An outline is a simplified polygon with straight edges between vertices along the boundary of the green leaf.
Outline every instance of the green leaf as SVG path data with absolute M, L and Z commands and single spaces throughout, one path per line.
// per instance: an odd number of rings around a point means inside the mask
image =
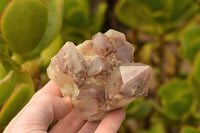
M 137 133 L 149 133 L 149 132 L 145 130 L 142 130 Z
M 150 133 L 165 133 L 165 129 L 163 124 L 161 123 L 157 123 L 153 124 L 153 125 L 150 130 Z
M 184 10 L 190 8 L 187 6 L 191 4 L 189 3 L 193 1 L 189 0 L 170 0 L 169 4 L 170 3 L 169 7 L 170 5 L 171 9 L 171 20 L 177 19 L 179 17 L 181 13 L 185 13 L 183 12 Z
M 88 0 L 83 0 L 85 1 L 81 0 L 64 0 L 64 14 L 70 11 L 71 10 L 73 10 L 73 8 L 77 8 L 78 7 L 82 9 L 85 15 L 89 17 L 90 12 L 89 8 L 91 7 L 91 3 L 90 2 L 92 1 Z
M 64 0 L 64 5 L 63 9 L 64 7 L 63 12 L 64 12 L 63 16 L 65 16 L 65 12 L 66 13 L 71 9 L 80 5 L 79 4 L 77 1 L 78 0 Z
M 190 25 L 182 31 L 180 35 L 181 49 L 183 51 L 183 55 L 192 63 L 198 51 L 199 49 L 200 51 L 200 25 L 196 24 L 191 24 L 193 25 Z
M 133 5 L 131 1 L 127 0 L 119 0 L 117 4 L 116 3 L 115 12 L 116 17 L 120 20 L 119 21 L 126 25 L 130 27 L 135 28 L 137 24 L 136 12 L 138 12 Z M 134 5 L 140 6 L 140 4 L 136 4 Z M 128 19 L 129 21 L 126 20 Z
M 193 25 L 189 25 L 181 32 L 180 36 L 180 40 L 184 48 L 188 48 L 187 47 L 190 43 L 192 41 L 197 37 L 200 35 L 200 26 L 197 24 L 191 24 Z
M 8 49 L 7 45 L 3 44 L 0 43 L 0 54 L 8 57 L 11 56 L 11 52 L 10 49 Z
M 6 74 L 6 71 L 2 63 L 0 61 L 0 81 L 3 79 Z
M 115 14 L 118 20 L 125 25 L 134 29 L 137 29 L 144 32 L 156 34 L 160 34 L 163 32 L 163 28 L 160 25 L 160 23 L 156 23 L 155 19 L 153 18 L 155 17 L 154 14 L 155 14 L 147 4 L 148 3 L 143 3 L 142 1 L 138 0 L 119 0 L 115 8 Z M 154 8 L 156 7 L 151 7 Z
M 0 32 L 0 45 L 5 44 L 5 42 Z M 0 19 L 0 21 L 1 21 L 1 20 Z
M 141 4 L 147 6 L 151 11 L 155 11 L 160 10 L 164 8 L 164 3 L 166 3 L 162 0 L 148 0 L 146 1 L 139 1 Z M 135 1 L 137 0 L 133 0 L 131 1 Z
M 65 18 L 67 18 L 67 23 L 70 25 L 74 26 L 81 27 L 87 24 L 88 19 L 86 15 L 83 11 L 84 10 L 79 7 L 77 7 L 70 10 L 70 11 L 65 14 Z M 80 23 L 81 22 L 83 23 Z
M 194 94 L 195 100 L 194 108 L 193 108 L 192 112 L 195 118 L 200 118 L 200 101 L 199 103 L 200 99 L 200 95 L 199 97 L 200 90 L 199 87 L 200 85 L 194 78 L 193 74 L 191 73 L 188 78 L 189 87 L 192 89 Z
M 46 29 L 41 41 L 39 43 L 32 53 L 30 53 L 29 58 L 32 58 L 36 56 L 39 56 L 41 51 L 45 49 L 55 38 L 58 34 L 61 28 L 62 22 L 62 17 L 63 7 L 62 0 L 44 0 L 42 1 L 46 2 L 47 7 L 48 17 Z
M 14 87 L 16 84 L 16 73 L 12 70 L 1 80 L 0 81 L 0 107 L 2 106 L 12 93 L 14 89 Z
M 46 5 L 42 2 L 38 0 L 13 0 L 7 7 L 2 17 L 1 22 L 1 28 L 2 34 L 7 44 L 12 50 L 20 55 L 25 56 L 29 54 L 33 49 L 37 47 L 38 44 L 43 37 L 45 30 L 47 22 L 47 12 Z
M 98 4 L 93 6 L 91 4 L 93 3 L 89 0 L 84 0 L 86 1 L 80 0 L 65 0 L 64 9 L 64 16 L 63 25 L 61 30 L 61 34 L 65 42 L 66 41 L 71 41 L 75 43 L 76 44 L 78 44 L 84 41 L 84 40 L 89 39 L 91 38 L 93 34 L 101 30 L 102 27 L 104 22 L 104 16 L 106 11 L 107 5 L 106 3 L 102 2 L 98 2 Z
M 3 12 L 7 5 L 11 0 L 1 0 L 0 9 L 0 16 L 1 16 Z
M 28 85 L 31 90 L 31 92 L 34 91 L 34 84 L 32 78 L 28 75 L 30 74 L 20 72 L 18 75 L 18 83 L 23 83 L 28 84 Z
M 186 95 L 181 95 L 183 96 L 179 98 L 181 99 L 177 99 L 176 101 L 173 101 L 173 103 L 169 103 L 166 107 L 165 110 L 166 108 L 166 113 L 173 117 L 179 117 L 183 115 L 184 113 L 188 113 L 186 112 L 188 111 L 192 108 L 190 108 L 192 103 L 193 103 L 194 99 L 192 94 L 184 94 Z
M 165 133 L 165 129 L 163 124 L 161 123 L 153 123 L 148 131 L 146 130 L 139 131 L 139 133 Z
M 59 50 L 62 46 L 63 44 L 63 40 L 61 36 L 59 34 L 50 45 L 45 49 L 41 52 L 41 56 L 42 64 L 45 68 L 46 67 L 49 65 L 50 61 L 50 60 Z
M 26 84 L 20 84 L 15 90 L 14 92 L 9 98 L 0 111 L 0 129 L 3 129 L 17 113 L 21 110 L 23 106 L 27 103 L 34 93 L 33 89 L 32 89 Z
M 10 59 L 11 58 L 4 55 L 0 54 L 0 63 L 3 65 L 6 72 L 6 74 L 10 72 L 11 70 L 15 70 L 16 68 L 16 64 L 14 64 L 14 62 Z
M 200 50 L 196 56 L 193 66 L 193 72 L 192 72 L 194 77 L 199 84 L 200 84 Z M 200 43 L 199 44 L 200 46 Z
M 167 34 L 172 31 L 177 30 L 184 25 L 187 21 L 192 19 L 197 13 L 198 9 L 199 9 L 196 3 L 192 0 L 170 0 L 166 1 L 162 0 L 119 0 L 116 5 L 115 8 L 115 14 L 118 20 L 125 25 L 129 27 L 149 34 L 153 34 L 157 36 L 160 35 Z
M 86 39 L 84 34 L 88 34 L 87 33 L 90 28 L 90 25 L 93 25 L 89 23 L 91 22 L 90 13 L 90 5 L 91 1 L 87 0 L 83 1 L 81 0 L 65 0 L 64 9 L 64 17 L 62 30 L 61 32 L 63 37 L 65 41 L 72 41 L 76 43 L 77 42 L 82 42 L 78 40 L 82 40 Z M 82 32 L 83 30 L 84 28 L 84 32 Z
M 200 87 L 200 74 L 199 76 L 200 70 L 199 71 L 200 65 L 200 53 L 199 51 L 196 57 L 193 65 L 193 69 L 188 78 L 189 84 L 191 89 L 192 87 L 193 91 L 193 92 L 196 98 L 195 107 L 195 109 L 193 111 L 194 115 L 196 118 L 200 118 L 200 95 L 199 97 L 200 90 L 199 85 Z
M 5 70 L 6 74 L 0 81 L 0 107 L 2 106 L 13 92 L 17 83 L 27 83 L 33 90 L 34 88 L 33 83 L 31 78 L 29 77 L 27 73 L 25 73 L 19 72 L 18 67 L 13 61 L 8 58 L 4 56 L 1 56 L 0 61 L 0 62 L 3 66 Z
M 141 99 L 137 99 L 133 101 L 133 102 L 129 104 L 128 108 L 126 110 L 126 114 L 129 119 L 131 117 L 136 118 L 143 118 L 147 117 L 150 113 L 152 109 L 151 105 L 146 101 L 140 98 Z
M 182 126 L 181 133 L 200 133 L 200 130 L 196 128 L 189 126 L 184 126 L 183 128 Z
M 90 20 L 89 16 L 90 14 L 90 2 L 87 0 L 84 1 L 80 0 L 65 0 L 64 7 L 64 24 L 70 25 L 70 26 L 79 28 L 82 27 L 87 26 Z
M 103 3 L 101 3 L 98 5 L 96 13 L 95 12 L 94 17 L 92 17 L 93 20 L 92 21 L 93 25 L 90 27 L 92 34 L 94 34 L 98 32 L 102 27 L 105 20 L 105 15 L 107 8 L 107 3 L 101 2 Z
M 65 41 L 71 41 L 75 43 L 76 44 L 78 44 L 84 41 L 84 40 L 91 39 L 92 35 L 87 29 L 87 28 L 89 29 L 88 27 L 82 28 L 78 28 L 77 30 L 77 27 L 72 27 L 69 25 L 63 25 L 63 27 L 61 33 L 62 37 L 64 40 Z
M 191 108 L 194 103 L 194 96 L 191 89 L 190 90 L 188 84 L 186 81 L 177 79 L 174 79 L 166 85 L 161 87 L 159 91 L 158 90 L 158 95 L 161 99 L 161 102 L 164 110 L 167 116 L 173 119 L 177 120 L 183 117 L 183 115 L 187 113 L 187 112 L 191 110 Z

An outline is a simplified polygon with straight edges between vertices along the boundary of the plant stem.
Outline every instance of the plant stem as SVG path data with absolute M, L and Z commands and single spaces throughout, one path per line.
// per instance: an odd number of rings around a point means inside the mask
M 163 61 L 164 55 L 164 43 L 165 45 L 164 40 L 164 35 L 159 35 L 157 41 L 158 48 L 157 46 L 158 50 L 158 55 L 160 58 L 158 66 L 160 66 L 159 69 L 160 67 L 160 71 L 159 78 L 160 76 L 159 81 L 161 85 L 164 81 L 164 75 L 165 77 L 164 72 L 164 68 L 163 67 L 164 59 Z
M 132 40 L 130 40 L 136 44 L 139 44 L 138 37 L 138 30 L 136 29 L 132 29 Z
M 25 59 L 17 54 L 15 53 L 13 53 L 12 59 L 18 64 L 23 64 L 21 63 L 25 62 Z

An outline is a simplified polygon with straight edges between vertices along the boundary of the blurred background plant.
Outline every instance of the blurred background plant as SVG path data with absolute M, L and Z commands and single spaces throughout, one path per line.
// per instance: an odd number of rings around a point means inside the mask
M 96 0 L 2 0 L 0 3 L 0 82 L 0 130 L 2 130 L 7 124 L 27 102 L 35 92 L 39 89 L 49 80 L 46 74 L 46 69 L 52 56 L 55 55 L 66 41 L 74 41 L 77 45 L 87 39 L 91 39 L 92 35 L 99 31 L 104 32 L 111 28 L 118 30 L 125 33 L 129 41 L 134 44 L 135 50 L 134 57 L 136 62 L 141 62 L 153 66 L 152 86 L 147 97 L 137 99 L 127 107 L 126 112 L 127 116 L 118 133 L 178 133 L 199 133 L 200 113 L 200 14 L 200 5 L 199 0 Z
M 93 35 L 98 32 L 102 29 L 105 18 L 105 13 L 107 8 L 107 4 L 104 2 L 93 2 L 90 0 L 65 0 L 64 6 L 63 17 L 63 25 L 61 30 L 61 34 L 65 42 L 66 41 L 72 41 L 77 44 L 81 43 L 84 40 L 91 38 L 92 36 Z

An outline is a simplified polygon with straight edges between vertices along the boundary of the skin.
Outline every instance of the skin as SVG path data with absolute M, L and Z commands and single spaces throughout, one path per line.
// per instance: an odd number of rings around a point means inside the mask
M 47 133 L 48 128 L 50 124 L 54 121 L 58 121 L 48 133 L 77 133 L 75 132 L 82 133 L 115 133 L 117 132 L 125 117 L 125 112 L 121 109 L 116 110 L 108 114 L 102 121 L 94 122 L 86 121 L 81 119 L 76 113 L 71 103 L 70 98 L 63 98 L 59 88 L 53 81 L 49 81 L 42 89 L 35 94 L 29 102 L 18 114 L 9 124 L 3 133 Z

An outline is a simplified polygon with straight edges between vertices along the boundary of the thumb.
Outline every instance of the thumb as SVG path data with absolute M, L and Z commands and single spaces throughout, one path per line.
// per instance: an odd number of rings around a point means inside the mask
M 43 94 L 38 97 L 33 99 L 30 104 L 29 104 L 24 108 L 22 112 L 18 114 L 14 120 L 13 120 L 15 124 L 12 124 L 12 121 L 7 128 L 6 128 L 5 133 L 7 133 L 6 131 L 11 132 L 13 128 L 13 132 L 17 132 L 16 131 L 21 133 L 37 131 L 43 132 L 42 131 L 46 132 L 51 122 L 58 120 L 62 118 L 70 112 L 72 108 L 71 102 L 69 98 L 68 99 L 64 99 L 59 97 L 46 94 Z

